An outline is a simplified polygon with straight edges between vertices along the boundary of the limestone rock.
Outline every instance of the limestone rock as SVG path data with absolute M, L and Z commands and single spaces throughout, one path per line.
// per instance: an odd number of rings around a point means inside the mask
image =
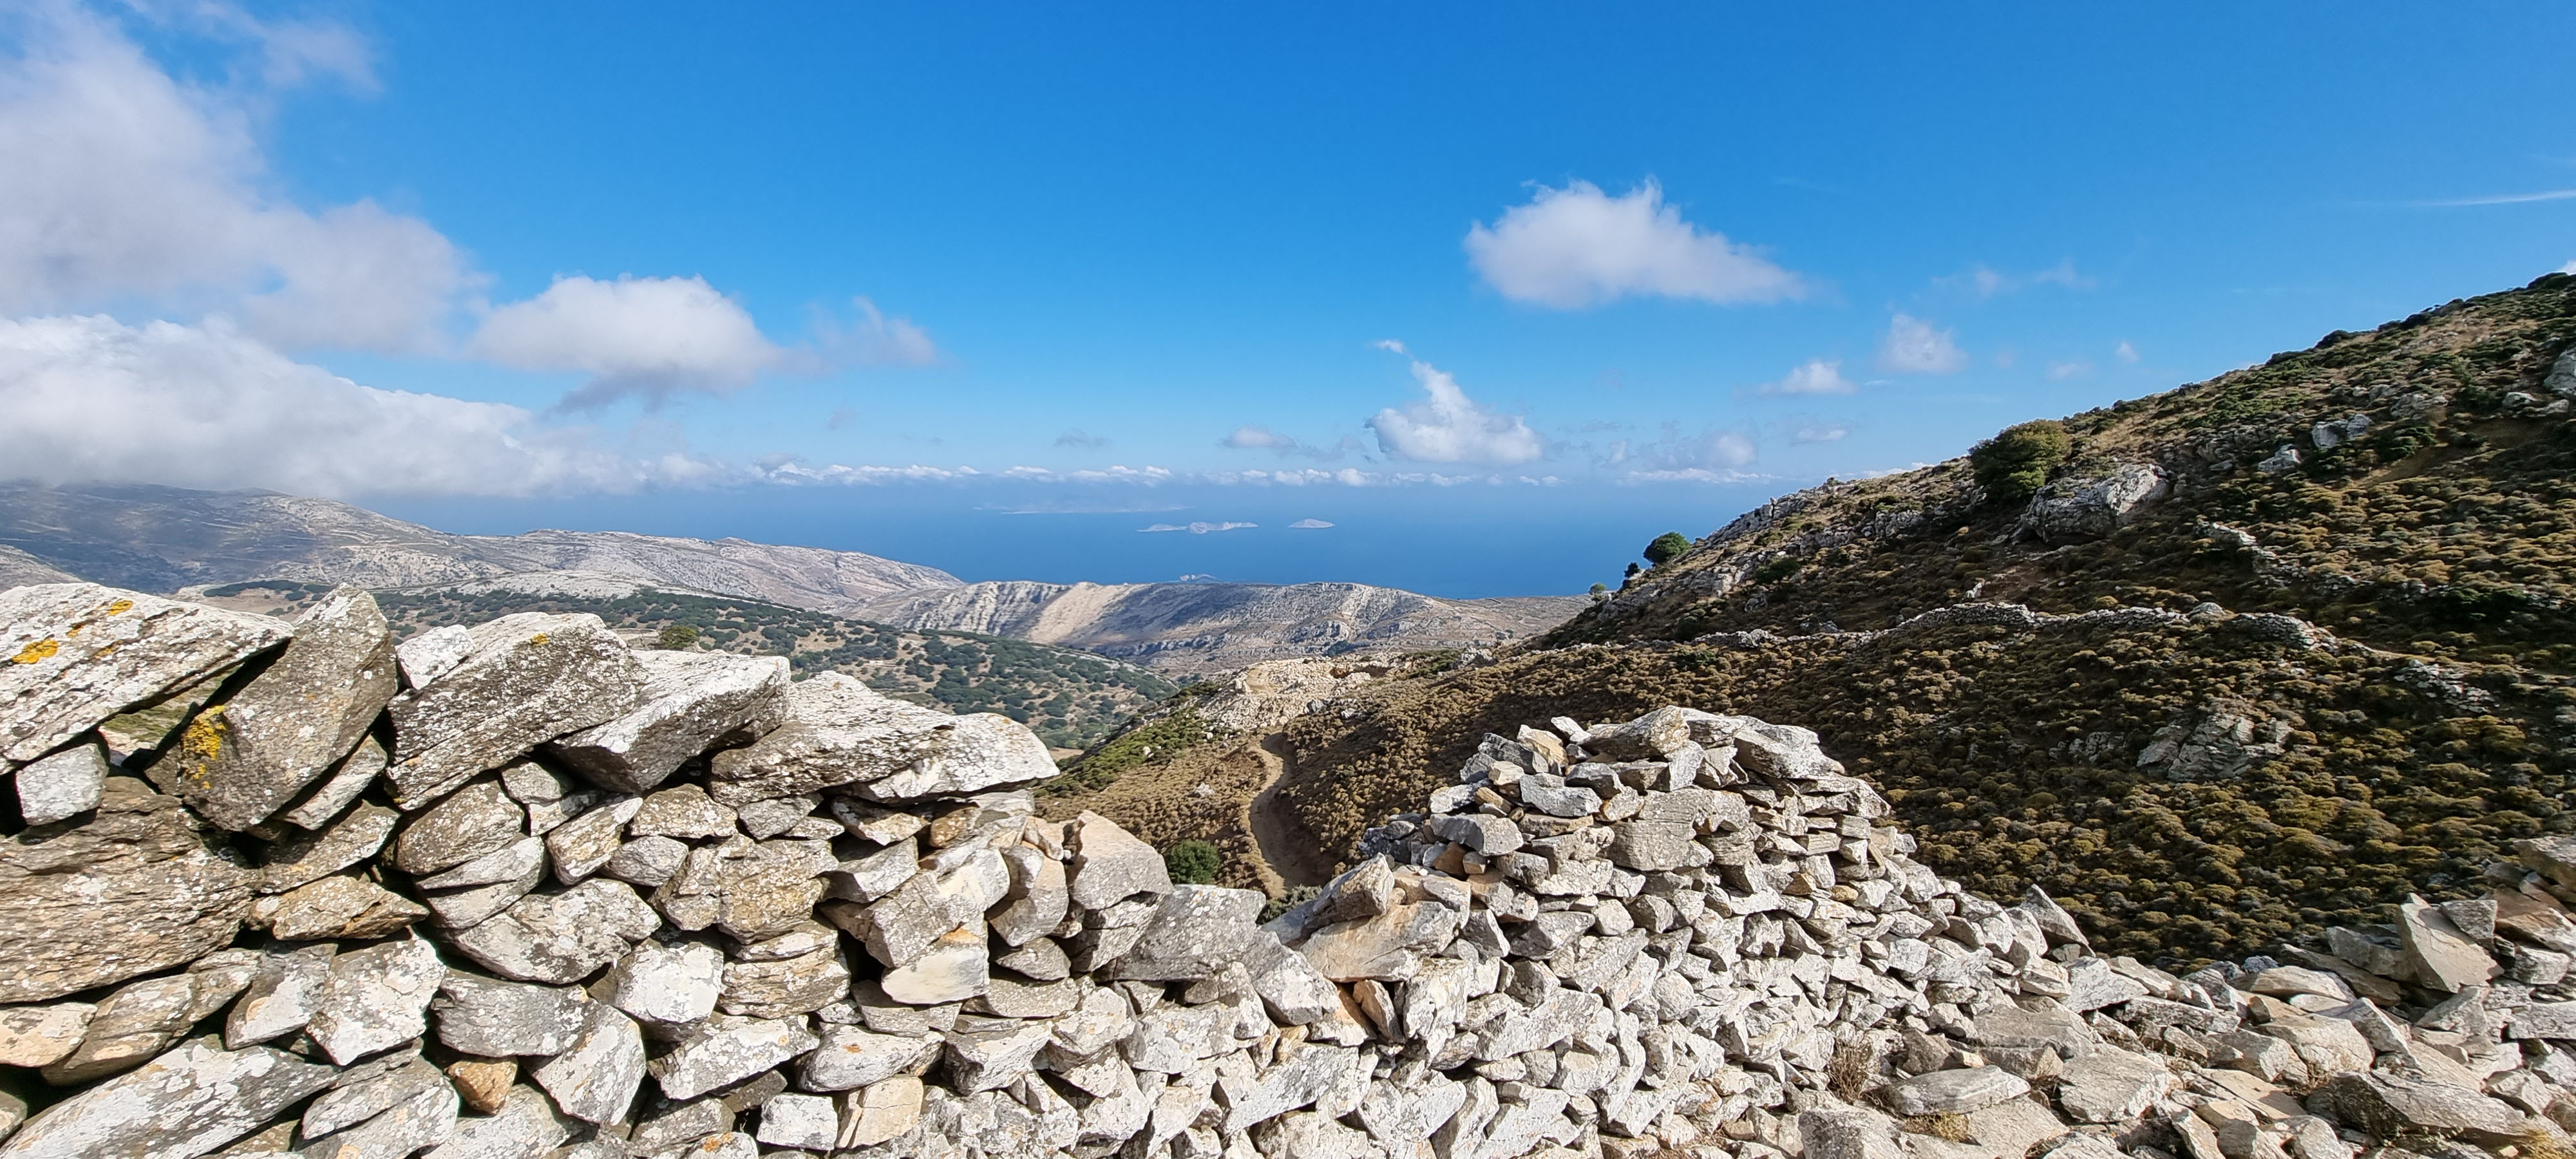
M 329 593 L 296 619 L 288 647 L 221 703 L 204 709 L 178 754 L 178 793 L 202 816 L 224 829 L 243 830 L 284 808 L 354 749 L 397 690 L 392 633 L 374 598 L 361 588 L 343 587 Z
M 0 1004 L 37 1002 L 112 984 L 194 960 L 232 940 L 247 907 L 254 875 L 217 856 L 204 845 L 178 799 L 149 792 L 139 781 L 111 777 L 96 810 L 83 820 L 31 828 L 0 841 L 0 944 Z
M 526 1087 L 515 1087 L 509 1093 L 500 1109 L 490 1116 L 459 1118 L 449 1140 L 425 1153 L 422 1159 L 541 1159 L 570 1136 L 571 1127 L 541 1093 Z
M 2134 518 L 2138 510 L 2166 498 L 2172 488 L 2164 472 L 2153 463 L 2126 463 L 2101 476 L 2062 479 L 2051 482 L 2032 497 L 2021 518 L 2020 528 L 2053 545 L 2107 537 Z
M 2087 1123 L 2124 1123 L 2136 1120 L 2172 1090 L 2177 1080 L 2164 1063 L 2155 1057 L 2105 1047 L 2080 1056 L 2067 1063 L 2059 1079 L 2058 1096 L 2060 1106 L 2071 1120 Z
M 1087 909 L 1100 909 L 1138 893 L 1166 894 L 1173 888 L 1161 854 L 1104 817 L 1086 810 L 1071 824 L 1069 845 L 1073 852 L 1069 870 L 1069 896 L 1072 904 Z
M 386 774 L 396 805 L 410 811 L 428 805 L 484 770 L 495 768 L 550 739 L 607 722 L 633 709 L 646 691 L 645 671 L 619 638 L 594 615 L 525 613 L 506 616 L 468 630 L 472 649 L 450 671 L 393 699 L 387 708 L 395 726 L 396 748 Z
M 826 888 L 795 842 L 758 843 L 740 836 L 723 844 L 692 850 L 678 872 L 654 892 L 651 903 L 676 928 L 693 931 L 714 927 L 745 941 L 757 940 L 808 920 Z
M 2535 1127 L 2529 1119 L 2505 1104 L 2474 1091 L 2439 1083 L 2374 1072 L 2352 1072 L 2330 1077 L 2309 1099 L 2310 1108 L 2348 1126 L 2355 1126 L 2386 1139 L 2404 1133 L 2437 1134 L 2491 1147 L 2507 1145 L 2528 1137 Z
M 395 810 L 372 804 L 362 804 L 316 831 L 292 836 L 271 846 L 258 888 L 261 893 L 283 893 L 359 864 L 379 852 L 401 818 Z
M 366 879 L 349 876 L 332 876 L 301 886 L 275 899 L 275 908 L 269 919 L 271 936 L 283 941 L 370 939 L 396 932 L 429 915 L 428 910 Z
M 277 819 L 307 830 L 318 829 L 336 817 L 362 794 L 387 767 L 389 756 L 371 734 L 365 738 L 298 802 L 275 815 Z
M 80 1045 L 97 1006 L 83 1002 L 62 1002 L 49 1005 L 0 1008 L 0 1066 L 27 1068 L 41 1067 L 65 1057 Z
M 588 1004 L 582 1022 L 565 1049 L 534 1069 L 531 1076 L 555 1101 L 564 1114 L 589 1122 L 603 1124 L 624 1121 L 646 1074 L 647 1060 L 642 1034 L 634 1021 L 606 1003 Z
M 879 982 L 886 994 L 897 1002 L 917 1006 L 931 1006 L 959 1002 L 985 992 L 989 983 L 989 963 L 983 933 L 962 927 L 936 940 L 927 950 L 909 964 L 887 970 Z
M 2475 942 L 2462 934 L 2439 908 L 2412 896 L 2398 907 L 2397 929 L 2418 981 L 2442 991 L 2455 993 L 2468 986 L 2483 984 L 2500 972 L 2493 958 Z
M 648 792 L 669 778 L 682 764 L 737 730 L 757 735 L 775 729 L 784 707 L 790 671 L 785 657 L 743 657 L 720 653 L 648 651 L 636 654 L 647 681 L 643 703 L 618 718 L 547 742 L 548 752 L 601 786 L 630 793 Z
M 828 672 L 790 685 L 783 724 L 749 747 L 719 753 L 713 761 L 713 796 L 729 804 L 796 795 L 843 785 L 870 801 L 897 802 L 1031 783 L 1057 774 L 1042 743 L 1022 725 L 992 714 L 951 716 L 879 695 L 852 677 Z
M 702 1019 L 714 1011 L 721 996 L 725 962 L 722 953 L 713 946 L 695 941 L 666 945 L 645 943 L 621 960 L 609 976 L 609 1001 L 632 1016 L 656 1027 L 679 1027 Z
M 1142 937 L 1123 955 L 1111 963 L 1103 977 L 1108 980 L 1176 981 L 1209 978 L 1239 959 L 1246 942 L 1257 932 L 1255 922 L 1266 900 L 1260 892 L 1201 885 L 1178 885 L 1162 898 Z
M 1929 1072 L 1893 1082 L 1882 1092 L 1890 1108 L 1899 1114 L 1909 1116 L 1970 1113 L 2028 1093 L 2029 1083 L 1998 1067 L 1987 1066 Z
M 499 915 L 453 937 L 454 947 L 503 978 L 560 985 L 581 981 L 626 954 L 631 944 L 660 928 L 659 918 L 626 884 L 593 878 L 558 894 L 533 894 L 518 901 Z
M 445 625 L 425 631 L 398 645 L 396 650 L 397 662 L 404 688 L 420 688 L 451 671 L 474 649 L 474 637 L 464 625 Z
M 23 763 L 37 759 L 120 713 L 148 704 L 205 676 L 284 643 L 292 630 L 282 621 L 82 583 L 29 585 L 0 592 L 0 760 Z
M 4 1159 L 173 1159 L 206 1154 L 265 1125 L 281 1113 L 329 1084 L 336 1071 L 263 1046 L 229 1052 L 189 1042 L 141 1067 L 58 1102 L 30 1120 L 0 1146 Z
M 461 788 L 411 819 L 394 843 L 390 864 L 411 875 L 433 874 L 503 848 L 525 836 L 525 814 L 521 805 L 509 798 L 499 779 L 488 779 Z
M 422 1035 L 426 1028 L 425 1010 L 447 972 L 431 943 L 416 940 L 391 942 L 338 955 L 332 961 L 307 1032 L 333 1061 L 343 1065 Z
M 605 867 L 624 846 L 619 833 L 640 809 L 641 799 L 626 797 L 593 807 L 544 835 L 544 846 L 554 865 L 557 879 L 566 884 L 576 883 Z
M 130 983 L 104 998 L 89 1019 L 77 1048 L 42 1070 L 46 1080 L 60 1087 L 82 1083 L 138 1066 L 172 1046 L 194 1023 L 196 978 L 185 974 Z
M 319 1006 L 335 948 L 325 945 L 265 955 L 249 986 L 233 1006 L 226 1023 L 224 1041 L 226 1048 L 237 1050 L 247 1046 L 269 1042 L 304 1029 Z
M 443 978 L 433 1007 L 437 1015 L 439 1040 L 450 1048 L 468 1055 L 496 1058 L 519 1056 L 553 1056 L 567 1049 L 581 1029 L 594 1003 L 579 989 L 500 981 L 452 970 Z
M 44 825 L 73 818 L 98 806 L 108 772 L 107 756 L 95 741 L 77 744 L 19 768 L 14 776 L 21 817 L 29 826 Z
M 866 1087 L 915 1070 L 940 1050 L 940 1039 L 934 1036 L 915 1036 L 879 1033 L 854 1026 L 827 1025 L 820 1028 L 820 1045 L 803 1060 L 798 1085 L 808 1091 L 831 1092 Z
M 926 1088 L 920 1078 L 900 1074 L 871 1084 L 849 1103 L 848 1124 L 837 1144 L 846 1148 L 868 1147 L 892 1141 L 910 1131 L 920 1121 Z
M 761 1121 L 756 1136 L 759 1142 L 782 1148 L 802 1148 L 819 1153 L 831 1150 L 839 1139 L 839 1114 L 831 1099 L 810 1095 L 782 1093 L 769 1098 L 762 1106 Z
M 648 1064 L 648 1069 L 668 1098 L 686 1100 L 729 1085 L 793 1059 L 816 1048 L 820 1041 L 802 1027 L 801 1020 L 783 1021 L 744 1019 L 715 1014 L 704 1022 L 702 1031 Z
M 837 936 L 821 947 L 800 955 L 778 960 L 737 962 L 725 967 L 719 1008 L 728 1014 L 773 1019 L 811 1013 L 847 995 L 851 975 L 839 952 Z

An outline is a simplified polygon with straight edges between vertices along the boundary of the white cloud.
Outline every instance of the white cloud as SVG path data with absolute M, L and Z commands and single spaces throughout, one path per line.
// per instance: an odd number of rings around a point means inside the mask
M 1450 375 L 1416 358 L 1410 361 L 1412 373 L 1429 397 L 1405 408 L 1384 408 L 1366 424 L 1375 432 L 1382 450 L 1394 457 L 1422 462 L 1514 464 L 1537 460 L 1546 452 L 1542 438 L 1519 416 L 1496 413 L 1469 398 Z
M 1327 529 L 1337 526 L 1334 523 L 1314 518 L 1302 518 L 1288 525 L 1290 529 Z
M 580 372 L 592 377 L 564 400 L 568 408 L 599 406 L 633 394 L 656 406 L 675 390 L 694 389 L 722 395 L 747 385 L 757 373 L 779 362 L 784 352 L 762 335 L 748 312 L 700 278 L 620 278 L 612 282 L 578 275 L 561 277 L 537 297 L 499 307 L 488 313 L 467 349 L 477 357 L 519 369 Z
M 818 308 L 813 321 L 814 346 L 792 360 L 801 372 L 819 374 L 850 366 L 923 366 L 938 362 L 941 353 L 925 330 L 905 318 L 885 316 L 872 300 L 864 296 L 853 299 L 856 319 L 846 327 Z
M 2130 341 L 2124 339 L 2117 344 L 2114 353 L 2118 360 L 2125 364 L 2136 364 L 2140 359 L 2140 353 Z M 2571 267 L 2576 269 L 2576 262 L 2571 262 Z
M 1257 528 L 1258 524 L 1250 522 L 1214 522 L 1194 521 L 1184 525 L 1158 523 L 1139 529 L 1142 532 L 1154 533 L 1169 532 L 1185 532 L 1195 535 L 1199 535 L 1243 529 Z
M 106 316 L 0 319 L 0 416 L 6 416 L 12 474 L 49 481 L 140 481 L 214 489 L 253 487 L 334 497 L 389 493 L 508 496 L 571 491 L 625 491 L 648 485 L 714 482 L 730 473 L 714 464 L 678 453 L 639 458 L 599 449 L 584 430 L 541 429 L 523 408 L 363 386 L 287 356 L 218 320 L 201 328 L 160 321 L 131 327 Z
M 1371 348 L 1403 355 L 1410 354 L 1402 342 L 1394 339 L 1382 339 L 1370 343 Z
M 1611 197 L 1592 184 L 1577 180 L 1562 189 L 1541 186 L 1528 204 L 1511 207 L 1492 225 L 1473 224 L 1464 242 L 1472 267 L 1506 298 L 1561 309 L 1579 309 L 1634 295 L 1695 299 L 1720 304 L 1767 302 L 1802 296 L 1807 288 L 1799 276 L 1767 260 L 1760 252 L 1684 221 L 1677 209 L 1663 203 L 1660 185 L 1650 180 L 1623 196 Z
M 2558 268 L 2555 272 L 2563 274 L 2576 275 L 2576 260 L 2571 260 L 2566 264 Z
M 282 344 L 405 352 L 435 348 L 451 303 L 476 280 L 455 246 L 425 222 L 364 200 L 315 212 L 294 204 L 275 188 L 255 136 L 266 92 L 179 82 L 155 64 L 115 23 L 70 5 L 39 5 L 0 16 L 16 51 L 0 58 L 0 205 L 0 312 L 25 313 L 147 302 L 162 306 L 237 312 L 254 334 Z M 267 82 L 283 86 L 326 73 L 368 85 L 363 44 L 338 26 L 245 23 L 230 31 L 262 42 Z
M 1937 329 L 1933 324 L 1899 312 L 1893 318 L 1878 355 L 1878 365 L 1883 370 L 1900 373 L 1950 374 L 1965 369 L 1967 357 L 1955 343 L 1955 331 Z
M 1838 441 L 1844 439 L 1849 433 L 1849 428 L 1841 424 L 1828 423 L 1803 426 L 1797 429 L 1792 436 L 1793 443 L 1807 444 Z
M 1758 391 L 1763 394 L 1813 395 L 1822 394 L 1852 394 L 1858 388 L 1841 374 L 1839 360 L 1816 359 L 1801 365 L 1776 382 L 1763 384 Z
M 1739 482 L 1762 477 L 1744 470 L 1758 459 L 1757 447 L 1749 436 L 1734 430 L 1709 430 L 1685 436 L 1677 424 L 1666 423 L 1660 440 L 1637 445 L 1622 440 L 1609 445 L 1605 465 L 1621 468 L 1627 481 L 1660 481 Z
M 2062 381 L 2090 374 L 2093 368 L 2090 363 L 2080 360 L 2072 360 L 2052 363 L 2048 369 L 2047 376 L 2051 381 Z
M 1936 286 L 1966 291 L 1981 299 L 1989 298 L 2040 285 L 2055 285 L 2071 289 L 2088 289 L 2097 284 L 2094 279 L 2078 271 L 2069 257 L 2051 268 L 2020 274 L 2001 272 L 1981 263 L 1973 265 L 1964 273 L 1934 279 Z
M 1110 445 L 1110 439 L 1092 435 L 1077 429 L 1068 431 L 1056 437 L 1054 445 L 1080 449 L 1100 449 Z
M 1275 433 L 1260 425 L 1246 424 L 1237 428 L 1221 441 L 1222 446 L 1239 449 L 1285 449 L 1297 446 L 1297 440 Z

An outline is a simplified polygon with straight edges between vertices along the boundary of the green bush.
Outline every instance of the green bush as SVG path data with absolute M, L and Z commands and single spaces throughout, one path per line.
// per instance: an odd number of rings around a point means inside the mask
M 1219 851 L 1210 843 L 1202 840 L 1188 839 L 1176 843 L 1164 853 L 1167 872 L 1174 883 L 1203 885 L 1214 883 L 1221 861 Z
M 2072 440 L 2063 424 L 2055 420 L 2036 420 L 2011 426 L 1972 448 L 1970 458 L 1975 479 L 1990 500 L 2016 502 L 2029 498 L 2046 483 L 2051 472 L 2066 461 L 2072 451 Z
M 1651 565 L 1659 567 L 1688 553 L 1691 547 L 1691 540 L 1677 532 L 1667 532 L 1657 537 L 1643 549 L 1642 555 Z
M 690 648 L 698 642 L 699 631 L 692 625 L 675 623 L 666 626 L 659 632 L 657 641 L 660 648 L 666 650 L 681 650 Z

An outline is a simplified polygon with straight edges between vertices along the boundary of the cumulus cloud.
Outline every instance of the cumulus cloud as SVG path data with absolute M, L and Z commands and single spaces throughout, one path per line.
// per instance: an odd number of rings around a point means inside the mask
M 2576 260 L 2571 260 L 2566 264 L 2558 268 L 2555 272 L 2563 274 L 2576 275 Z
M 293 359 L 221 321 L 198 327 L 160 321 L 133 327 L 104 316 L 0 320 L 0 414 L 7 415 L 12 474 L 49 481 L 121 480 L 215 489 L 253 487 L 335 497 L 390 493 L 509 496 L 571 491 L 625 491 L 648 485 L 714 482 L 727 471 L 681 453 L 638 458 L 598 448 L 585 431 L 542 428 L 520 407 L 367 387 Z
M 1092 435 L 1077 429 L 1068 431 L 1056 437 L 1054 444 L 1058 446 L 1080 449 L 1101 449 L 1110 445 L 1110 440 L 1104 437 Z
M 2140 359 L 2140 354 L 2131 342 L 2122 339 L 2117 345 L 2114 352 L 2119 361 L 2126 364 L 2136 364 Z M 2571 267 L 2576 267 L 2576 262 L 2571 262 Z
M 1302 518 L 1288 525 L 1290 529 L 1327 529 L 1336 526 L 1334 523 L 1314 518 Z
M 1382 451 L 1393 457 L 1423 462 L 1515 464 L 1537 460 L 1546 452 L 1543 440 L 1520 416 L 1497 413 L 1470 399 L 1450 375 L 1416 358 L 1410 361 L 1411 372 L 1429 397 L 1404 408 L 1384 408 L 1366 424 L 1375 432 Z
M 583 372 L 591 378 L 563 401 L 570 410 L 601 406 L 629 395 L 657 406 L 675 390 L 692 389 L 721 394 L 737 390 L 781 359 L 782 351 L 763 336 L 747 311 L 700 278 L 624 277 L 609 282 L 577 275 L 560 277 L 539 296 L 491 310 L 467 347 L 474 356 L 518 369 Z
M 1850 394 L 1858 388 L 1841 374 L 1839 360 L 1816 359 L 1800 365 L 1778 381 L 1764 384 L 1759 388 L 1760 393 L 1792 395 Z
M 1883 370 L 1899 373 L 1948 374 L 1964 369 L 1968 358 L 1956 344 L 1954 331 L 1940 329 L 1931 323 L 1899 312 L 1893 318 L 1878 355 L 1878 365 Z
M 124 302 L 235 312 L 254 335 L 282 344 L 405 352 L 434 349 L 454 298 L 476 281 L 458 248 L 426 223 L 365 200 L 312 212 L 280 193 L 258 145 L 256 111 L 269 94 L 235 87 L 183 84 L 159 67 L 113 22 L 71 5 L 35 5 L 0 15 L 0 183 L 0 312 L 18 313 L 99 307 Z M 371 84 L 362 44 L 344 29 L 322 24 L 263 25 L 242 16 L 227 25 L 235 35 L 261 42 L 265 83 L 282 87 L 322 75 Z
M 1512 300 L 1561 309 L 1579 309 L 1632 296 L 1659 296 L 1728 304 L 1769 302 L 1803 296 L 1807 287 L 1799 276 L 1771 262 L 1757 250 L 1683 220 L 1677 209 L 1664 203 L 1660 186 L 1651 180 L 1616 198 L 1579 179 L 1561 189 L 1540 186 L 1529 203 L 1509 208 L 1491 226 L 1476 222 L 1463 242 L 1472 266 L 1489 285 Z
M 1199 535 L 1243 529 L 1257 528 L 1258 524 L 1250 522 L 1214 522 L 1194 521 L 1184 525 L 1157 523 L 1139 529 L 1140 532 L 1154 533 L 1171 532 L 1184 532 L 1195 535 Z

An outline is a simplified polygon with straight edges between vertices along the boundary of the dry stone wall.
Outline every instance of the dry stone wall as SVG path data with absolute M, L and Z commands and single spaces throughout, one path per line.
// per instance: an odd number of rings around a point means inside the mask
M 778 661 L 626 650 L 590 616 L 523 615 L 418 637 L 397 649 L 364 592 L 340 591 L 292 624 L 80 584 L 0 592 L 0 736 L 16 810 L 0 843 L 0 1159 L 255 1157 L 502 1159 L 790 1155 L 1493 1159 L 1512 1157 L 2263 1159 L 2562 1154 L 2576 1111 L 2576 997 L 2563 987 L 2575 944 L 2576 839 L 2530 843 L 2484 901 L 2402 905 L 2387 928 L 2327 930 L 2322 947 L 2177 975 L 2089 952 L 2075 921 L 2037 891 L 2007 907 L 1968 894 L 1914 862 L 1880 795 L 1820 753 L 1806 730 L 1676 708 L 1588 727 L 1566 718 L 1486 740 L 1451 788 L 1367 836 L 1358 865 L 1266 924 L 1259 893 L 1172 883 L 1159 853 L 1099 816 L 1041 821 L 1023 787 L 1054 772 L 1040 743 L 1006 718 L 936 714 L 832 675 L 792 683 Z

